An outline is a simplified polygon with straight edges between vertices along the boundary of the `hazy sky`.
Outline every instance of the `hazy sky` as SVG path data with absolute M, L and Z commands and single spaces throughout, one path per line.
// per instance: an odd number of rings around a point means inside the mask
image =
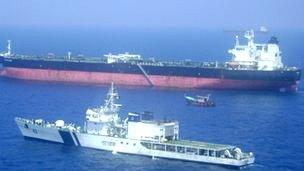
M 75 27 L 79 28 L 122 27 L 153 28 L 223 28 L 257 28 L 262 25 L 264 25 L 271 29 L 278 28 L 289 28 L 304 29 L 304 0 L 182 0 L 101 0 L 0 0 L 0 28 L 17 27 L 44 27 L 71 28 Z

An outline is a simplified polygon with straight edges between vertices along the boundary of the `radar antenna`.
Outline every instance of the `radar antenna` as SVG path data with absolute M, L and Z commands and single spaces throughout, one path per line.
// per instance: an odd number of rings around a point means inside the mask
M 8 40 L 7 51 L 8 52 L 4 55 L 7 57 L 10 57 L 11 55 L 11 40 Z
M 247 30 L 244 36 L 247 40 L 248 38 L 248 46 L 251 47 L 254 45 L 254 32 L 252 29 L 248 31 Z
M 71 57 L 71 52 L 69 50 L 68 54 L 68 58 L 70 61 Z
M 235 46 L 239 46 L 240 44 L 239 43 L 239 39 L 237 34 L 236 39 L 236 41 Z

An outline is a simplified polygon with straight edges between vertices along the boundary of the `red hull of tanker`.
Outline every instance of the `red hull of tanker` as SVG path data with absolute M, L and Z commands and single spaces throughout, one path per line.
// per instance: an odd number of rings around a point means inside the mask
M 107 84 L 113 82 L 116 84 L 123 85 L 148 86 L 152 85 L 158 87 L 185 88 L 195 88 L 218 89 L 251 89 L 255 90 L 262 89 L 260 90 L 269 89 L 278 90 L 282 88 L 286 90 L 296 90 L 297 86 L 297 82 L 293 84 L 289 82 L 275 81 L 249 80 L 236 80 L 213 78 L 180 77 L 178 76 L 162 76 L 150 75 L 148 80 L 144 75 L 136 74 L 109 73 L 95 72 L 75 71 L 57 70 L 35 69 L 4 67 L 0 74 L 3 76 L 20 79 L 31 80 L 62 82 L 82 83 L 87 84 Z

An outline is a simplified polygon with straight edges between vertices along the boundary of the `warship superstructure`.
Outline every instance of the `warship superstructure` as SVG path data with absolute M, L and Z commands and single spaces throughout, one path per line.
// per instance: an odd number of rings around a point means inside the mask
M 94 108 L 89 108 L 86 113 L 86 118 L 84 127 L 77 126 L 73 124 L 68 124 L 61 120 L 54 122 L 48 122 L 41 119 L 32 120 L 16 117 L 15 120 L 23 136 L 25 137 L 54 142 L 61 143 L 74 146 L 85 147 L 103 150 L 110 151 L 114 154 L 117 153 L 123 153 L 147 156 L 154 158 L 164 158 L 189 161 L 240 167 L 254 163 L 255 158 L 253 153 L 245 153 L 235 146 L 209 143 L 196 141 L 182 140 L 179 134 L 179 125 L 178 121 L 171 121 L 167 120 L 159 121 L 153 119 L 153 114 L 149 112 L 139 113 L 129 113 L 127 118 L 123 120 L 119 117 L 119 110 L 121 105 L 117 103 L 118 95 L 112 84 L 105 101 L 104 105 Z

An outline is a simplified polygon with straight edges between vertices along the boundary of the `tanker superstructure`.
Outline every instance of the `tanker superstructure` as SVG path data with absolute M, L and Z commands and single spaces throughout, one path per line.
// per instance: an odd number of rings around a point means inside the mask
M 7 52 L 0 55 L 3 66 L 1 73 L 2 76 L 21 79 L 49 81 L 67 82 L 91 84 L 109 84 L 112 82 L 122 85 L 151 86 L 159 87 L 182 88 L 221 89 L 233 89 L 238 90 L 242 89 L 253 90 L 268 90 L 291 91 L 296 91 L 301 77 L 301 70 L 295 67 L 287 67 L 283 65 L 281 58 L 282 58 L 277 39 L 273 37 L 267 44 L 258 44 L 254 42 L 254 33 L 252 30 L 245 33 L 245 37 L 249 43 L 245 45 L 240 45 L 237 36 L 234 48 L 228 51 L 232 56 L 231 61 L 225 63 L 211 62 L 196 62 L 187 60 L 181 61 L 159 61 L 154 59 L 144 59 L 139 55 L 126 53 L 116 55 L 108 54 L 101 58 L 94 57 L 72 56 L 70 52 L 64 57 L 60 57 L 50 54 L 46 57 L 19 55 L 11 53 L 11 48 L 9 43 Z
M 68 124 L 61 120 L 54 122 L 48 122 L 41 119 L 32 120 L 17 117 L 15 120 L 21 132 L 24 137 L 76 146 L 96 149 L 110 151 L 114 154 L 121 153 L 133 154 L 147 156 L 154 158 L 164 158 L 189 161 L 240 167 L 254 163 L 255 158 L 253 153 L 244 153 L 237 147 L 230 145 L 216 144 L 197 141 L 181 140 L 179 133 L 179 121 L 167 120 L 158 121 L 153 119 L 153 114 L 149 112 L 139 113 L 129 113 L 127 118 L 123 120 L 119 117 L 119 110 L 122 105 L 115 103 L 119 97 L 112 84 L 111 88 L 108 94 L 104 105 L 96 108 L 89 108 L 86 113 L 86 117 L 84 127 L 76 126 L 73 124 Z

